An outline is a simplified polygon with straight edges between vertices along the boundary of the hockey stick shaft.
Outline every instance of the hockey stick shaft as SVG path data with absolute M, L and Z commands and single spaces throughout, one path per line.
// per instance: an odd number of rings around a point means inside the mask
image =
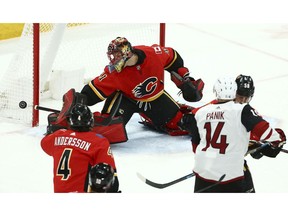
M 197 191 L 194 192 L 196 193 L 200 193 L 205 191 L 217 185 L 222 182 L 223 179 L 225 178 L 226 174 L 223 174 L 216 183 L 201 189 Z
M 142 176 L 141 174 L 137 173 L 137 175 L 142 181 L 151 186 L 156 188 L 161 189 L 165 188 L 180 182 L 190 178 L 194 176 L 196 175 L 193 173 L 191 173 L 182 177 L 167 183 L 157 183 L 150 180 Z
M 288 150 L 286 149 L 281 149 L 280 151 L 284 153 L 288 153 Z
M 39 110 L 51 112 L 60 113 L 60 110 L 57 110 L 50 108 L 45 107 L 37 105 L 33 108 L 36 110 Z
M 247 151 L 246 155 L 251 154 L 258 152 L 260 152 L 260 151 L 270 145 L 268 144 L 270 143 L 264 143 L 266 144 L 262 144 L 258 147 L 254 149 Z

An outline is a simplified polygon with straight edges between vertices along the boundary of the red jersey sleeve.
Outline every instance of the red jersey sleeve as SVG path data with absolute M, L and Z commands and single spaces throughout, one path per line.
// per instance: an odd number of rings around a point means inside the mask
M 158 57 L 158 61 L 159 60 L 162 62 L 163 66 L 163 68 L 169 68 L 175 61 L 177 57 L 175 53 L 173 48 L 169 47 L 163 47 L 156 44 L 155 44 L 151 46 L 155 51 L 155 53 Z
M 93 164 L 95 165 L 102 162 L 107 163 L 113 167 L 115 170 L 116 168 L 115 163 L 112 151 L 111 150 L 109 141 L 105 138 L 102 139 L 97 141 L 97 150 L 94 152 L 93 161 L 94 159 Z
M 52 146 L 53 142 L 54 136 L 53 134 L 49 134 L 42 138 L 41 143 L 41 147 L 45 153 L 46 153 L 51 156 L 52 156 L 53 148 L 53 144 Z

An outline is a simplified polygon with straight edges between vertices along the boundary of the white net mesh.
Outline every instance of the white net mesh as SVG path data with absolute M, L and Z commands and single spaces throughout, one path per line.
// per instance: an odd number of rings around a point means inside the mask
M 0 90 L 0 115 L 9 119 L 21 122 L 22 123 L 31 123 L 32 119 L 32 106 L 33 96 L 32 92 L 33 86 L 33 34 L 29 33 L 33 31 L 33 25 L 26 24 L 24 28 L 22 35 L 19 41 L 17 41 L 17 51 L 14 55 L 5 74 L 3 76 L 1 81 Z M 24 109 L 20 109 L 19 104 L 20 101 L 26 101 L 29 106 Z

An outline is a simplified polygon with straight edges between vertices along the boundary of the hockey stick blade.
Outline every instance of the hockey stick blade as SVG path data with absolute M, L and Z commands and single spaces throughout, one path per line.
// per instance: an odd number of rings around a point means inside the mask
M 196 193 L 200 193 L 205 191 L 217 185 L 221 182 L 223 182 L 221 181 L 225 178 L 226 174 L 223 174 L 216 183 L 201 189 L 197 191 L 194 192 Z
M 196 175 L 193 173 L 191 173 L 175 180 L 167 183 L 157 183 L 150 180 L 146 178 L 139 173 L 136 173 L 139 178 L 140 179 L 145 183 L 151 186 L 156 188 L 161 189 L 165 188 L 180 182 L 184 180 L 188 179 Z

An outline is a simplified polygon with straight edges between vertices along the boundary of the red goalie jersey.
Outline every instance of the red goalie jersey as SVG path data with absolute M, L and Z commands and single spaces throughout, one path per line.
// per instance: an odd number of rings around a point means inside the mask
M 135 66 L 129 66 L 125 68 L 125 73 L 110 72 L 107 65 L 101 75 L 90 82 L 89 85 L 93 90 L 98 97 L 103 100 L 117 90 L 120 90 L 129 98 L 140 101 L 149 101 L 153 100 L 163 93 L 164 89 L 164 77 L 163 68 L 167 68 L 172 65 L 177 56 L 172 48 L 162 47 L 158 45 L 154 45 L 150 46 L 133 46 L 134 50 L 141 49 L 145 54 L 144 62 Z

